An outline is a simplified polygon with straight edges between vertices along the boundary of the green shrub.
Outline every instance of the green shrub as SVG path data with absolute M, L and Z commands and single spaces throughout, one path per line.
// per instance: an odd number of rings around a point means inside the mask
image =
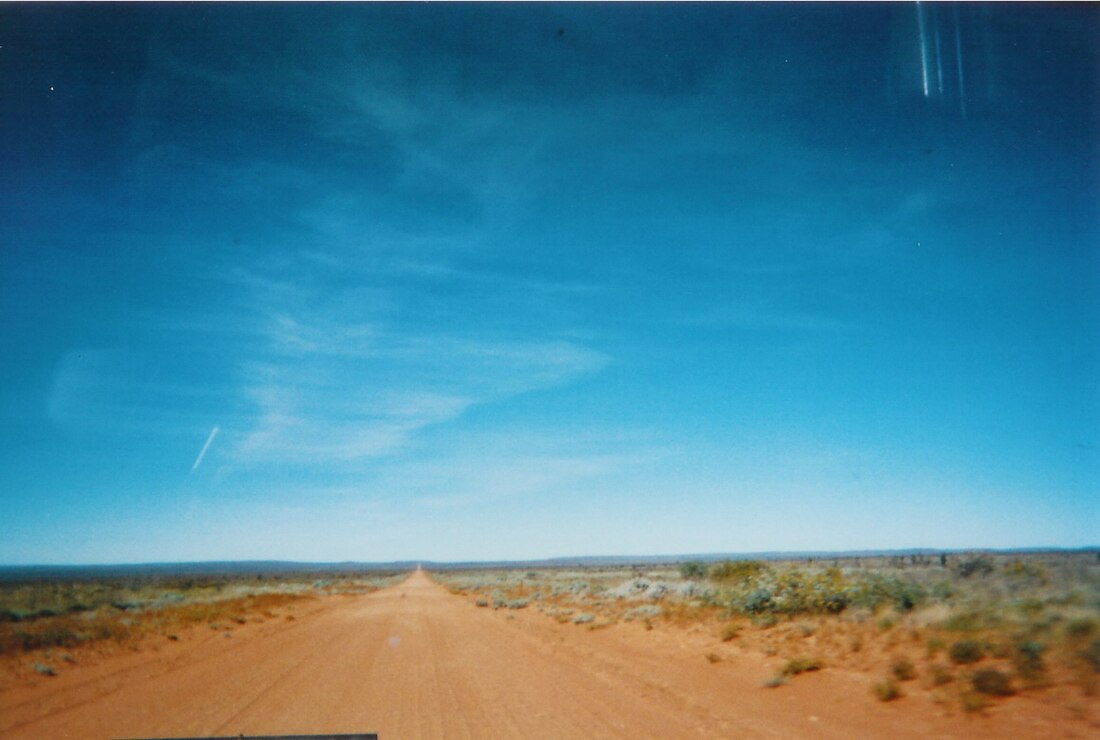
M 971 679 L 974 690 L 981 694 L 993 696 L 1008 696 L 1016 693 L 1012 687 L 1010 678 L 1007 674 L 992 668 L 976 670 Z
M 968 578 L 975 575 L 982 576 L 986 576 L 993 572 L 994 568 L 994 564 L 991 558 L 987 556 L 983 555 L 969 558 L 960 562 L 957 568 L 959 575 L 964 578 Z
M 743 560 L 735 561 L 727 559 L 711 566 L 709 573 L 710 578 L 715 581 L 731 583 L 736 582 L 747 582 L 757 578 L 768 570 L 767 564 L 759 560 Z
M 949 656 L 952 661 L 957 664 L 967 664 L 974 663 L 980 660 L 984 657 L 984 651 L 981 644 L 973 640 L 960 640 L 951 645 L 949 652 Z
M 695 560 L 680 564 L 680 571 L 681 577 L 687 580 L 699 580 L 707 577 L 707 568 L 704 562 Z
M 851 603 L 876 610 L 884 606 L 891 605 L 901 612 L 908 612 L 924 600 L 925 592 L 918 583 L 891 576 L 876 573 L 865 576 L 852 590 Z
M 879 701 L 888 702 L 902 697 L 903 695 L 900 685 L 892 679 L 888 679 L 884 681 L 875 683 L 873 687 L 873 692 Z
M 985 626 L 987 621 L 986 615 L 980 612 L 971 610 L 958 613 L 951 616 L 943 622 L 943 628 L 950 631 L 959 632 L 972 632 L 980 630 Z
M 1092 635 L 1096 630 L 1096 621 L 1090 618 L 1078 618 L 1067 622 L 1065 628 L 1066 637 L 1072 640 L 1081 640 L 1086 639 Z
M 1095 673 L 1100 673 L 1100 638 L 1091 641 L 1088 646 L 1080 651 L 1079 655 L 1088 667 L 1089 666 Z
M 776 577 L 773 589 L 774 607 L 776 611 L 790 614 L 807 613 L 819 614 L 824 613 L 839 613 L 847 607 L 850 599 L 847 584 L 839 568 L 829 568 L 821 572 L 809 574 L 799 570 L 791 570 L 783 572 Z
M 785 614 L 818 614 L 839 613 L 849 605 L 851 588 L 838 568 L 831 568 L 815 573 L 792 569 L 777 573 L 767 569 L 757 561 L 742 561 L 741 563 L 719 564 L 723 568 L 717 573 L 717 577 L 734 584 L 735 588 L 728 605 L 732 610 L 746 614 L 780 613 Z M 739 569 L 733 566 L 746 566 Z
M 1034 641 L 1027 641 L 1016 644 L 1013 659 L 1016 669 L 1020 676 L 1026 679 L 1034 679 L 1043 673 L 1045 667 L 1042 654 L 1047 649 L 1044 644 Z
M 916 678 L 916 671 L 913 663 L 906 659 L 898 659 L 893 662 L 891 669 L 895 678 L 900 681 L 908 681 Z
M 767 629 L 773 627 L 778 621 L 777 617 L 771 613 L 758 616 L 753 619 L 752 622 L 755 627 L 762 629 Z
M 772 592 L 766 588 L 756 588 L 744 595 L 740 601 L 739 610 L 749 614 L 759 614 L 771 612 L 775 610 L 775 602 L 772 596 Z
M 820 670 L 823 666 L 822 662 L 818 659 L 814 658 L 799 658 L 788 661 L 781 671 L 781 675 L 788 676 L 794 676 L 806 672 L 811 672 Z
M 1040 563 L 1026 561 L 1019 559 L 1015 559 L 1004 566 L 1003 571 L 1009 578 L 1020 580 L 1027 580 L 1036 582 L 1044 585 L 1048 581 L 1046 568 Z
M 961 705 L 964 710 L 969 713 L 982 712 L 988 705 L 988 701 L 982 694 L 974 692 L 967 692 L 961 695 L 960 700 Z
M 932 669 L 932 684 L 935 686 L 941 686 L 952 682 L 954 678 L 949 669 L 940 665 L 934 665 Z

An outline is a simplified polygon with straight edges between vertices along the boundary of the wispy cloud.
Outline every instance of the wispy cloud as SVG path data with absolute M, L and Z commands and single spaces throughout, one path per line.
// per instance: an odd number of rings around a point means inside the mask
M 454 420 L 473 406 L 503 401 L 519 394 L 566 383 L 603 367 L 609 359 L 601 353 L 573 343 L 560 341 L 528 342 L 471 340 L 429 336 L 395 337 L 384 335 L 372 337 L 370 347 L 349 348 L 347 354 L 307 354 L 269 358 L 264 364 L 253 367 L 247 393 L 257 409 L 255 420 L 236 450 L 241 461 L 280 460 L 290 463 L 352 461 L 392 454 L 402 450 L 417 432 L 427 427 Z

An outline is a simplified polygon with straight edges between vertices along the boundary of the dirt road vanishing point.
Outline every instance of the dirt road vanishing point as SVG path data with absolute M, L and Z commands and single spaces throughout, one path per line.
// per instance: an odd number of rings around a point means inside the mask
M 558 623 L 536 612 L 480 609 L 417 572 L 397 586 L 365 596 L 328 598 L 299 613 L 295 620 L 250 625 L 227 636 L 212 631 L 152 650 L 118 656 L 0 692 L 0 737 L 51 738 L 142 737 L 377 732 L 382 740 L 399 738 L 810 737 L 1047 737 L 1051 718 L 1040 703 L 1025 702 L 1010 713 L 978 718 L 943 711 L 929 702 L 875 702 L 865 675 L 828 670 L 800 677 L 778 690 L 762 687 L 775 668 L 766 657 L 748 653 L 712 665 L 703 658 L 714 637 L 673 627 L 646 632 L 640 624 L 626 624 L 599 630 Z

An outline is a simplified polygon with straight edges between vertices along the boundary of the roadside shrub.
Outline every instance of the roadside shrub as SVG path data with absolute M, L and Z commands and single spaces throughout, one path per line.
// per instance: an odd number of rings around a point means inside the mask
M 895 681 L 891 679 L 875 683 L 873 687 L 873 692 L 878 700 L 884 702 L 892 701 L 902 697 L 903 695 L 900 685 Z
M 704 562 L 695 560 L 680 564 L 680 576 L 686 580 L 701 580 L 707 576 L 707 568 Z
M 710 578 L 717 582 L 746 582 L 757 578 L 769 570 L 767 564 L 759 560 L 743 560 L 735 561 L 727 559 L 711 566 L 709 573 Z
M 730 563 L 730 567 L 721 571 L 721 577 L 736 584 L 728 605 L 734 611 L 751 615 L 772 613 L 787 614 L 834 614 L 843 611 L 850 602 L 850 587 L 839 568 L 831 568 L 811 574 L 796 568 L 776 573 L 757 561 L 744 561 L 740 563 Z M 733 566 L 745 566 L 737 571 Z
M 788 661 L 781 671 L 781 675 L 786 676 L 794 676 L 806 672 L 811 672 L 820 670 L 823 666 L 822 662 L 818 659 L 814 658 L 799 658 Z
M 984 650 L 979 642 L 972 640 L 960 640 L 951 645 L 949 652 L 949 656 L 952 661 L 957 664 L 969 664 L 974 663 L 980 660 L 984 657 Z
M 1085 664 L 1091 668 L 1095 673 L 1100 673 L 1100 638 L 1092 640 L 1087 647 L 1080 651 L 1079 655 L 1084 660 Z
M 792 614 L 805 613 L 839 613 L 847 607 L 849 598 L 843 576 L 839 568 L 829 568 L 824 571 L 811 575 L 799 570 L 792 570 L 781 573 L 776 579 L 773 595 L 776 611 Z
M 661 615 L 662 611 L 662 607 L 654 604 L 645 604 L 632 608 L 623 614 L 623 621 L 632 621 L 638 619 L 648 620 Z
M 587 613 L 583 613 L 577 615 L 573 617 L 572 622 L 575 624 L 584 624 L 593 622 L 595 618 L 593 614 Z
M 1047 649 L 1044 644 L 1034 641 L 1026 641 L 1017 644 L 1013 657 L 1015 667 L 1020 676 L 1026 679 L 1034 679 L 1043 673 L 1045 667 L 1042 654 Z
M 853 590 L 851 602 L 856 605 L 867 607 L 874 611 L 884 606 L 891 605 L 901 612 L 909 612 L 925 598 L 925 591 L 919 584 L 896 577 L 879 574 L 870 574 L 862 579 Z
M 721 634 L 721 640 L 724 642 L 728 642 L 737 637 L 740 631 L 740 626 L 733 624 L 728 624 L 723 627 Z
M 1086 639 L 1092 635 L 1096 630 L 1096 621 L 1090 618 L 1079 618 L 1068 621 L 1065 626 L 1065 633 L 1066 637 L 1072 640 L 1081 640 Z
M 764 614 L 754 618 L 752 622 L 755 627 L 762 629 L 767 629 L 773 627 L 778 621 L 775 615 L 770 613 L 768 614 Z
M 971 610 L 953 614 L 943 622 L 943 628 L 950 631 L 959 632 L 972 632 L 977 631 L 983 628 L 988 620 L 986 615 L 977 611 Z
M 739 600 L 735 597 L 734 602 L 739 611 L 750 614 L 761 614 L 770 612 L 774 610 L 775 604 L 771 591 L 766 588 L 756 588 L 746 594 Z
M 1040 563 L 1026 561 L 1019 559 L 1015 559 L 1004 566 L 1003 571 L 1009 578 L 1018 580 L 1033 581 L 1044 585 L 1048 580 L 1046 568 Z
M 895 678 L 899 681 L 908 681 L 916 678 L 916 671 L 913 663 L 906 659 L 896 659 L 892 665 L 891 670 Z
M 951 682 L 955 679 L 948 668 L 937 664 L 932 667 L 932 682 L 933 686 L 941 686 Z
M 977 670 L 970 679 L 975 690 L 981 694 L 993 696 L 1009 696 L 1015 693 L 1012 687 L 1010 678 L 1007 674 L 991 668 Z
M 957 567 L 957 571 L 960 576 L 964 578 L 968 578 L 974 576 L 986 576 L 993 572 L 994 566 L 992 559 L 984 555 L 980 555 L 961 561 Z
M 1021 614 L 1028 618 L 1033 620 L 1039 618 L 1045 608 L 1043 601 L 1037 598 L 1027 598 L 1018 603 L 1017 608 Z

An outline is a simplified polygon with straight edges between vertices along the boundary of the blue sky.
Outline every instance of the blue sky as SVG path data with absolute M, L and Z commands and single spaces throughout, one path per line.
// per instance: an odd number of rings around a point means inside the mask
M 485 559 L 601 554 L 925 547 L 1095 546 L 1100 517 L 1100 22 L 1096 6 L 861 5 L 607 6 L 542 5 L 244 6 L 0 6 L 0 484 L 0 563 L 76 563 L 271 558 L 308 560 Z

